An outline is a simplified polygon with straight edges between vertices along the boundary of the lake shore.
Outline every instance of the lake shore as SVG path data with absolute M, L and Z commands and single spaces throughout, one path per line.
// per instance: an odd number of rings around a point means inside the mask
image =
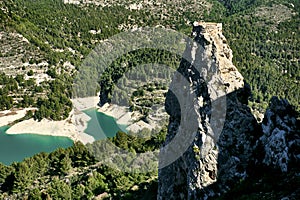
M 22 118 L 26 115 L 27 111 L 32 110 L 36 110 L 36 108 L 26 108 L 24 109 L 16 109 L 0 111 L 0 127 L 3 126 L 9 125 L 10 124 L 17 120 L 21 119 Z
M 95 96 L 93 97 L 79 98 L 72 100 L 73 104 L 75 108 L 81 111 L 93 108 L 97 109 L 97 111 L 114 118 L 118 124 L 127 125 L 127 129 L 128 131 L 137 132 L 145 128 L 151 130 L 159 126 L 157 123 L 152 123 L 150 124 L 140 120 L 141 116 L 141 114 L 136 112 L 133 112 L 129 111 L 129 107 L 106 103 L 102 107 L 98 106 L 99 98 L 99 96 Z
M 55 121 L 44 119 L 40 121 L 36 121 L 33 119 L 25 120 L 17 123 L 10 127 L 6 132 L 6 134 L 12 134 L 10 135 L 19 134 L 32 134 L 52 136 L 56 136 L 67 137 L 73 140 L 74 142 L 79 141 L 85 144 L 94 142 L 95 140 L 93 137 L 85 133 L 84 131 L 87 127 L 87 123 L 91 118 L 80 110 L 91 108 L 96 106 L 98 97 L 96 96 L 94 97 L 80 98 L 71 100 L 75 108 L 71 112 L 68 118 L 64 120 L 59 121 Z M 28 109 L 16 110 L 17 114 L 11 115 L 13 114 L 7 115 L 8 112 L 3 111 L 2 118 L 0 115 L 0 125 L 3 126 L 13 122 L 25 116 Z
M 79 141 L 84 144 L 91 143 L 95 140 L 93 137 L 85 133 L 84 132 L 89 117 L 84 114 L 75 114 L 73 110 L 68 119 L 60 121 L 53 121 L 45 119 L 40 121 L 36 121 L 33 119 L 26 120 L 18 123 L 9 128 L 6 132 L 8 134 L 35 134 L 39 135 L 58 136 L 67 137 L 73 140 L 74 142 Z
M 112 117 L 115 118 L 116 122 L 119 124 L 127 125 L 127 130 L 130 131 L 135 132 L 135 133 L 145 128 L 151 130 L 156 128 L 160 126 L 156 123 L 147 123 L 141 120 L 140 121 L 141 116 L 142 115 L 136 112 L 130 112 L 128 107 L 116 105 L 114 104 L 108 104 L 108 103 L 98 108 L 98 112 L 104 113 L 104 114 Z
M 128 125 L 127 131 L 128 130 L 136 132 L 145 128 L 150 130 L 156 127 L 140 120 L 137 120 L 140 116 L 134 112 L 129 111 L 128 107 L 111 104 L 106 104 L 101 107 L 97 106 L 99 99 L 98 95 L 97 96 L 82 98 L 71 99 L 74 107 L 69 116 L 66 120 L 59 121 L 55 121 L 44 119 L 40 121 L 36 121 L 33 119 L 25 120 L 15 124 L 9 128 L 6 132 L 8 134 L 33 134 L 53 136 L 58 136 L 67 137 L 75 141 L 79 141 L 84 144 L 91 143 L 95 141 L 94 137 L 84 132 L 87 127 L 87 123 L 90 119 L 90 117 L 82 111 L 93 108 L 97 109 L 97 111 L 109 116 L 115 118 L 118 124 Z M 0 125 L 3 126 L 8 124 L 25 116 L 28 109 L 21 109 L 23 110 L 18 110 L 16 115 L 15 113 L 7 115 L 8 112 L 3 111 L 2 118 L 0 115 Z
M 129 111 L 128 107 L 116 105 L 114 104 L 109 104 L 107 103 L 101 107 L 100 108 L 99 106 L 97 111 L 109 116 L 115 118 L 118 124 L 130 124 L 132 120 L 131 118 L 133 113 Z

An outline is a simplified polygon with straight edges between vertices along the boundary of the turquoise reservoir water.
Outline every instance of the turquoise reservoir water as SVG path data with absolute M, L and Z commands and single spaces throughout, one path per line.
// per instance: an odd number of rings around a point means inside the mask
M 73 145 L 73 141 L 67 137 L 63 137 L 47 136 L 31 134 L 9 135 L 4 132 L 10 127 L 5 126 L 0 128 L 0 161 L 4 164 L 8 165 L 15 161 L 22 161 L 24 158 L 29 157 L 41 152 L 51 152 L 60 147 L 66 148 Z
M 96 111 L 98 110 L 94 108 L 83 111 L 92 118 L 89 122 L 88 120 L 88 126 L 84 133 L 86 133 L 92 136 L 97 140 L 103 139 L 109 137 L 114 137 L 118 131 L 128 132 L 126 130 L 126 125 L 121 125 L 116 123 L 116 121 L 113 117 L 106 115 L 103 113 Z
M 73 145 L 73 141 L 66 137 L 47 136 L 41 135 L 31 134 L 27 134 L 9 135 L 5 133 L 9 126 L 4 126 L 0 128 L 0 162 L 8 165 L 15 161 L 15 162 L 22 161 L 24 158 L 29 157 L 41 152 L 51 152 L 60 147 L 65 148 L 69 147 Z M 88 134 L 92 136 L 97 140 L 115 136 L 118 131 L 126 132 L 126 125 L 118 125 L 113 117 L 108 116 L 98 111 L 94 108 L 83 111 L 92 118 L 88 123 L 88 128 L 84 131 Z

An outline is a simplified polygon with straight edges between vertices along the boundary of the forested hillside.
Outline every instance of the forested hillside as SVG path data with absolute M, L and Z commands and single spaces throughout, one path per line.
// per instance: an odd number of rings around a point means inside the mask
M 223 32 L 233 52 L 233 62 L 252 89 L 249 105 L 256 113 L 263 113 L 273 95 L 285 98 L 300 112 L 299 95 L 300 68 L 299 64 L 300 56 L 300 0 L 218 0 L 195 1 L 191 0 L 174 2 L 165 0 L 150 1 L 153 4 L 144 4 L 134 0 L 128 2 L 103 0 L 100 4 L 66 4 L 61 0 L 5 0 L 0 2 L 0 109 L 37 107 L 36 113 L 29 112 L 24 119 L 32 118 L 39 120 L 46 118 L 56 120 L 65 119 L 71 110 L 72 85 L 76 74 L 84 60 L 97 45 L 116 34 L 138 27 L 160 27 L 172 29 L 190 36 L 192 22 L 199 20 L 223 23 Z M 155 199 L 157 187 L 157 171 L 145 173 L 127 173 L 102 165 L 88 150 L 101 151 L 101 140 L 85 147 L 79 143 L 67 149 L 60 149 L 50 154 L 42 153 L 6 167 L 0 163 L 0 199 L 73 199 L 90 199 L 106 197 L 113 199 Z M 154 49 L 146 49 L 128 53 L 113 62 L 99 82 L 99 90 L 104 88 L 111 95 L 116 81 L 124 72 L 141 64 L 158 63 L 167 65 L 174 69 L 178 67 L 181 58 L 166 51 Z M 135 153 L 157 150 L 165 139 L 166 131 L 165 126 L 154 138 L 144 138 L 119 133 L 111 141 L 119 147 Z M 142 96 L 150 90 L 165 90 L 167 86 L 152 82 L 133 93 L 132 97 L 119 96 L 116 102 L 121 104 L 125 101 L 136 102 L 136 97 Z M 263 192 L 257 195 L 257 199 L 267 199 L 268 193 L 276 191 L 263 184 Z M 236 195 L 255 182 L 249 181 L 230 193 Z M 131 109 L 139 109 L 143 112 L 147 112 L 147 108 L 140 106 L 149 102 L 145 101 L 131 107 Z M 264 175 L 264 181 L 271 184 L 273 173 Z M 170 76 L 167 71 L 161 71 L 159 75 L 163 79 Z M 45 81 L 37 82 L 39 73 L 46 77 Z M 146 70 L 142 70 L 141 76 L 145 76 Z M 293 178 L 291 183 L 300 184 Z M 143 6 L 137 9 L 134 4 Z
M 80 143 L 75 143 L 74 146 L 67 149 L 59 149 L 51 153 L 41 153 L 25 160 L 19 163 L 14 163 L 10 166 L 6 166 L 0 163 L 0 198 L 3 199 L 7 198 L 12 199 L 30 199 L 34 200 L 39 199 L 92 199 L 96 197 L 119 199 L 155 199 L 157 187 L 157 171 L 155 170 L 144 172 L 131 173 L 118 170 L 110 166 L 106 166 L 93 155 L 102 155 L 101 151 L 107 150 L 100 140 L 92 144 L 85 146 Z M 157 150 L 165 139 L 166 129 L 162 129 L 156 137 L 150 138 L 140 137 L 119 132 L 115 137 L 110 139 L 115 145 L 134 154 L 144 152 Z M 117 155 L 113 158 L 120 165 L 127 163 L 130 157 L 123 158 Z M 157 169 L 157 163 L 151 162 L 149 165 L 153 164 Z M 108 155 L 112 156 L 116 152 L 111 151 Z
M 270 101 L 271 96 L 279 96 L 288 100 L 299 109 L 299 79 L 300 75 L 299 58 L 299 34 L 299 2 L 280 4 L 274 4 L 270 2 L 267 6 L 263 4 L 260 6 L 251 8 L 241 13 L 237 18 L 237 14 L 229 16 L 225 21 L 224 26 L 225 34 L 234 53 L 234 63 L 242 74 L 248 83 L 250 83 L 253 95 L 251 99 L 255 107 L 266 108 L 266 102 Z
M 222 22 L 224 31 L 234 54 L 234 63 L 251 86 L 253 94 L 251 100 L 254 108 L 259 109 L 265 108 L 271 96 L 276 95 L 287 99 L 295 106 L 299 108 L 299 45 L 299 2 L 295 0 L 279 0 L 275 1 L 263 0 L 220 1 L 220 3 L 211 0 L 201 4 L 204 10 L 200 6 L 188 1 L 180 3 L 176 3 L 172 6 L 163 1 L 151 6 L 147 5 L 140 9 L 131 9 L 127 7 L 130 3 L 121 2 L 115 3 L 107 2 L 107 6 L 88 4 L 77 5 L 65 4 L 60 0 L 50 1 L 7 1 L 2 2 L 1 18 L 3 18 L 1 28 L 5 32 L 16 31 L 22 35 L 33 45 L 32 49 L 37 48 L 41 53 L 39 60 L 29 55 L 24 54 L 22 60 L 34 64 L 38 64 L 45 60 L 48 64 L 44 73 L 48 70 L 48 74 L 55 77 L 55 73 L 66 73 L 64 77 L 71 73 L 65 63 L 69 63 L 79 69 L 82 61 L 98 43 L 118 33 L 134 27 L 151 27 L 159 25 L 188 34 L 190 33 L 190 23 L 196 20 Z M 133 55 L 124 55 L 123 64 L 132 60 L 143 60 L 143 51 Z M 172 56 L 166 63 L 174 67 L 179 63 L 179 58 Z M 2 49 L 0 55 L 2 59 L 13 56 L 6 53 Z M 27 67 L 21 68 L 18 72 L 28 73 Z M 73 84 L 70 78 L 65 84 Z M 154 59 L 162 60 L 158 56 Z M 153 59 L 146 61 L 153 63 Z M 165 8 L 161 10 L 153 8 Z

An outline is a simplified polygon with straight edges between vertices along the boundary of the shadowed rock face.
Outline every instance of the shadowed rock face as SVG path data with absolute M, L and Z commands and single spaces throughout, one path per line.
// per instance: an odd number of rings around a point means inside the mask
M 257 158 L 257 163 L 261 163 L 269 167 L 281 170 L 283 172 L 288 172 L 288 170 L 296 166 L 299 168 L 300 160 L 300 123 L 297 119 L 297 114 L 292 106 L 284 99 L 280 100 L 276 97 L 272 97 L 269 107 L 266 112 L 264 118 L 262 125 L 263 134 L 257 143 L 257 149 L 261 149 L 260 153 L 261 157 Z
M 254 146 L 261 132 L 257 123 L 246 104 L 250 91 L 249 87 L 244 84 L 243 78 L 232 63 L 232 52 L 228 46 L 225 38 L 222 34 L 222 25 L 213 23 L 194 23 L 193 31 L 194 41 L 186 46 L 185 58 L 191 58 L 191 64 L 183 59 L 174 78 L 166 97 L 165 108 L 170 117 L 167 139 L 160 153 L 159 186 L 158 199 L 205 199 L 226 192 L 237 182 L 246 177 L 246 170 L 248 161 L 252 155 Z
M 203 23 L 195 22 L 191 36 L 195 36 L 193 42 L 187 44 L 182 61 L 173 79 L 166 97 L 165 106 L 167 112 L 170 116 L 167 138 L 160 152 L 158 187 L 158 194 L 157 199 L 161 200 L 178 199 L 205 199 L 222 195 L 246 178 L 261 177 L 265 173 L 260 170 L 276 171 L 283 176 L 287 174 L 295 179 L 299 176 L 300 152 L 300 138 L 299 134 L 300 126 L 299 115 L 286 100 L 279 100 L 276 96 L 271 99 L 269 107 L 266 112 L 262 124 L 258 124 L 247 105 L 247 101 L 251 92 L 249 86 L 243 82 L 243 78 L 232 63 L 232 54 L 222 33 L 222 25 L 213 23 Z M 290 198 L 299 195 L 300 189 L 290 194 Z

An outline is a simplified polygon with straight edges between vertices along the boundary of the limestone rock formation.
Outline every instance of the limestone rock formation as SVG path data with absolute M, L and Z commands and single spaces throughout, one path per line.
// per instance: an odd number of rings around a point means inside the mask
M 297 114 L 291 105 L 284 99 L 280 100 L 276 97 L 272 97 L 269 107 L 266 112 L 262 125 L 263 134 L 257 143 L 258 143 L 257 149 L 261 150 L 260 153 L 262 157 L 260 161 L 257 157 L 259 163 L 262 163 L 269 167 L 279 169 L 283 172 L 288 172 L 289 168 L 291 168 L 300 164 L 300 120 L 297 121 Z
M 165 105 L 167 112 L 170 116 L 167 139 L 160 153 L 158 193 L 158 199 L 205 199 L 226 192 L 237 182 L 246 177 L 247 162 L 252 155 L 255 144 L 260 132 L 258 124 L 246 104 L 250 91 L 248 86 L 244 84 L 243 78 L 232 62 L 232 53 L 222 33 L 222 24 L 212 23 L 195 22 L 192 35 L 194 38 L 193 42 L 187 44 L 183 58 L 167 94 Z
M 288 175 L 296 180 L 299 175 L 300 153 L 300 126 L 299 115 L 286 100 L 273 97 L 265 114 L 262 124 L 258 124 L 246 103 L 251 92 L 248 85 L 244 83 L 243 78 L 231 61 L 232 54 L 222 33 L 222 24 L 194 22 L 192 35 L 194 41 L 188 42 L 181 63 L 173 79 L 166 97 L 165 106 L 167 112 L 170 116 L 167 138 L 160 152 L 158 187 L 158 200 L 177 199 L 206 199 L 222 195 L 244 180 L 253 178 L 255 180 L 269 171 L 274 171 L 281 173 L 281 177 Z M 291 192 L 290 197 L 299 196 L 300 190 Z

